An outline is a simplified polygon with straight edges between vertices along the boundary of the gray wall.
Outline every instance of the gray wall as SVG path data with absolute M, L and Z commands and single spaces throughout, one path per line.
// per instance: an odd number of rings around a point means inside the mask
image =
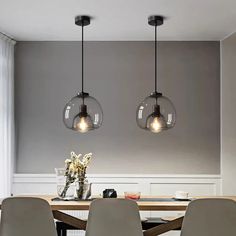
M 17 133 L 18 146 L 17 151 L 17 172 L 40 173 L 53 172 L 55 167 L 63 166 L 63 161 L 69 154 L 71 150 L 84 153 L 93 152 L 94 156 L 89 172 L 94 173 L 186 174 L 220 174 L 220 57 L 219 42 L 161 42 L 159 54 L 160 62 L 160 72 L 159 87 L 161 92 L 172 100 L 176 107 L 177 113 L 177 123 L 175 128 L 157 135 L 137 128 L 135 118 L 136 108 L 139 102 L 153 90 L 153 42 L 87 42 L 85 58 L 85 89 L 101 102 L 104 112 L 104 124 L 99 130 L 85 134 L 75 133 L 65 128 L 62 121 L 62 110 L 67 101 L 74 96 L 80 87 L 80 67 L 81 59 L 80 42 L 18 42 L 16 49 L 16 111 Z
M 236 40 L 236 33 L 226 39 L 222 41 L 222 104 L 222 152 L 222 169 L 223 189 L 223 194 L 228 195 L 233 194 L 231 195 L 236 195 L 236 185 L 235 183 L 236 173 L 236 113 L 235 100 L 236 102 Z

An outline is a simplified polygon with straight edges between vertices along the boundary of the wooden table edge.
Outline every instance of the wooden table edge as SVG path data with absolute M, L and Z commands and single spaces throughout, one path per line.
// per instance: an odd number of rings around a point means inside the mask
M 138 206 L 139 210 L 142 211 L 185 211 L 187 208 L 187 206 L 179 205 L 170 206 L 164 205 L 151 206 L 147 206 L 143 205 L 145 206 Z M 87 211 L 89 210 L 89 206 L 87 205 L 59 205 L 61 206 L 54 205 L 56 206 L 52 205 L 51 206 L 52 211 L 71 211 L 75 210 L 82 211 Z

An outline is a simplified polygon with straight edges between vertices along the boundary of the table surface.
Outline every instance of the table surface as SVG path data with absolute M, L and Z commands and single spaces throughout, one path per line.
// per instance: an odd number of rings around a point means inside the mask
M 137 201 L 138 206 L 140 211 L 185 211 L 190 201 L 163 201 L 165 199 L 170 198 L 172 198 L 172 196 L 143 196 L 141 197 L 147 199 L 147 200 L 143 201 Z M 53 201 L 51 200 L 57 196 L 53 195 L 24 195 L 24 197 L 35 197 L 43 199 L 47 201 L 51 207 L 52 210 L 89 210 L 89 208 L 91 201 Z M 224 198 L 231 199 L 235 201 L 236 201 L 236 196 L 204 196 L 193 197 L 193 199 L 206 198 Z M 152 198 L 163 199 L 163 200 L 155 201 L 148 200 L 148 198 Z M 0 202 L 0 209 L 1 207 L 1 200 Z

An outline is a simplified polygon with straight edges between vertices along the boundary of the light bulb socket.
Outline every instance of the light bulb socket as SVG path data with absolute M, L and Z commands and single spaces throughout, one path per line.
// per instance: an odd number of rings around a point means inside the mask
M 153 106 L 153 111 L 152 116 L 159 117 L 160 117 L 161 114 L 160 109 L 160 105 L 156 104 Z
M 90 24 L 90 21 L 91 17 L 84 15 L 78 15 L 80 16 L 76 16 L 75 19 L 75 24 L 79 26 L 86 26 Z
M 88 116 L 87 109 L 87 105 L 83 104 L 81 105 L 80 106 L 80 110 L 79 117 L 84 117 Z
M 78 97 L 83 98 L 90 96 L 89 95 L 89 93 L 83 92 L 79 92 L 77 95 Z
M 152 92 L 154 93 L 151 93 L 150 97 L 157 98 L 162 97 L 162 93 L 156 92 Z
M 152 26 L 159 26 L 163 24 L 164 22 L 164 17 L 162 16 L 156 15 L 152 15 L 148 17 L 148 24 Z

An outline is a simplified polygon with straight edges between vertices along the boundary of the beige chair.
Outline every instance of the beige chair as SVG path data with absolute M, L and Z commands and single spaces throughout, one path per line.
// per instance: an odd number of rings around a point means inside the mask
M 100 200 L 95 200 L 91 203 L 89 211 L 89 215 L 86 230 L 86 236 L 143 236 L 141 222 L 138 208 L 137 203 L 131 200 L 119 199 L 98 199 Z
M 44 200 L 38 198 L 22 197 L 15 197 L 13 198 L 8 198 L 2 201 L 2 207 L 1 217 L 0 232 L 0 236 L 57 236 L 54 220 L 49 204 Z
M 176 229 L 182 226 L 181 236 L 236 236 L 236 202 L 232 200 L 226 199 L 199 199 L 191 202 L 188 206 L 184 219 L 181 217 L 171 222 L 158 226 L 149 229 L 144 232 L 144 236 L 155 236 L 160 235 L 171 230 Z
M 236 235 L 236 204 L 233 200 L 223 199 L 199 199 L 190 203 L 187 209 L 186 214 L 183 221 L 181 236 L 232 236 Z

